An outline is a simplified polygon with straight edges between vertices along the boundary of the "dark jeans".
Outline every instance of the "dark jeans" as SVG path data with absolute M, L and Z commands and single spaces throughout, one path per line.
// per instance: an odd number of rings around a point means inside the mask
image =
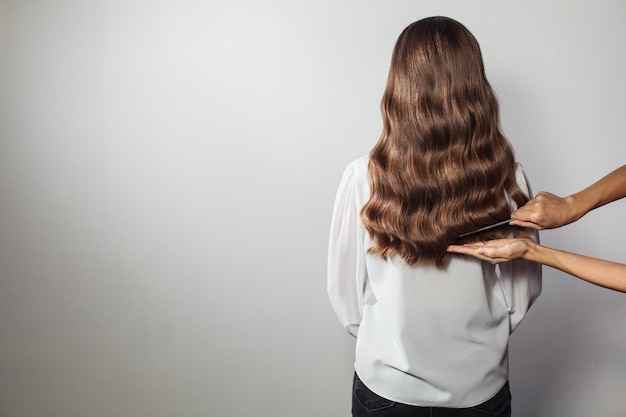
M 508 383 L 491 399 L 479 405 L 468 408 L 455 408 L 421 407 L 408 405 L 394 402 L 381 397 L 369 390 L 355 374 L 353 384 L 352 407 L 352 416 L 355 417 L 511 417 L 511 396 Z

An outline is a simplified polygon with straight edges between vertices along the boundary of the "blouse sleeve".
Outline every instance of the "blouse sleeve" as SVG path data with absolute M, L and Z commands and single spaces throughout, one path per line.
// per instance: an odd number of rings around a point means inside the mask
M 362 246 L 361 229 L 356 198 L 357 193 L 354 168 L 352 164 L 345 170 L 336 196 L 331 224 L 328 254 L 327 275 L 327 290 L 331 303 L 340 322 L 349 333 L 356 337 L 361 319 L 362 291 L 365 285 L 366 275 L 363 255 L 359 253 Z
M 506 299 L 510 322 L 510 331 L 513 332 L 519 325 L 534 302 L 541 293 L 542 285 L 542 272 L 541 265 L 530 261 L 519 259 L 510 262 L 499 264 L 500 277 Z M 517 172 L 517 182 L 521 189 L 530 197 L 533 197 L 521 165 L 518 165 Z M 532 229 L 527 229 L 530 238 L 539 243 L 539 236 L 537 231 Z

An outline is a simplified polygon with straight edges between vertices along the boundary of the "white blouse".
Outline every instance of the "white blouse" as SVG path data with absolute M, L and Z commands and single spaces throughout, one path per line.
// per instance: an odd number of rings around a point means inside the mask
M 519 325 L 531 305 L 541 292 L 541 266 L 521 259 L 495 266 L 468 256 L 455 254 L 446 268 L 440 270 L 433 266 L 410 266 L 396 255 L 385 261 L 379 256 L 366 253 L 372 242 L 361 221 L 359 214 L 370 193 L 367 177 L 368 155 L 351 163 L 345 170 L 335 201 L 329 245 L 327 290 L 334 309 L 342 325 L 356 338 L 355 371 L 368 388 L 383 397 L 396 402 L 419 406 L 446 407 L 470 407 L 487 401 L 502 388 L 508 379 L 508 342 L 510 333 Z M 518 164 L 517 179 L 522 190 L 531 195 L 522 168 Z M 538 239 L 537 232 L 531 231 L 533 238 Z

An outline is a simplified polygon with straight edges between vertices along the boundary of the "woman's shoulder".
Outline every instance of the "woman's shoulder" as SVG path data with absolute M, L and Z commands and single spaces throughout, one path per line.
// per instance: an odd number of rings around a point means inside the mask
M 368 167 L 369 161 L 369 155 L 364 155 L 353 161 L 347 166 L 346 171 L 349 171 L 353 173 L 353 175 L 366 175 Z
M 361 205 L 369 198 L 369 185 L 367 177 L 367 173 L 369 160 L 369 155 L 365 155 L 351 162 L 345 169 L 343 175 L 342 183 L 347 186 L 352 188 L 356 191 L 357 203 Z
M 516 181 L 518 185 L 522 190 L 530 198 L 532 198 L 532 191 L 528 182 L 525 172 L 521 163 L 516 161 L 516 169 L 515 173 L 516 177 Z
M 353 181 L 357 183 L 362 183 L 363 181 L 367 181 L 367 174 L 369 159 L 369 155 L 366 155 L 352 161 L 345 169 L 343 175 L 344 181 L 347 180 Z

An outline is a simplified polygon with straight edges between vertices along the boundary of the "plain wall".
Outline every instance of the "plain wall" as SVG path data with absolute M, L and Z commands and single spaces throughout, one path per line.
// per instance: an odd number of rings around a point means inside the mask
M 488 76 L 500 99 L 502 124 L 534 188 L 566 196 L 588 185 L 624 163 L 626 106 L 626 2 L 617 1 L 532 0 L 414 1 L 275 1 L 51 0 L 9 1 L 0 1 L 0 417 L 349 416 L 354 340 L 339 326 L 325 293 L 327 237 L 334 195 L 344 166 L 370 150 L 381 131 L 379 107 L 393 45 L 402 28 L 421 17 L 444 14 L 465 23 L 481 44 Z M 544 292 L 511 342 L 511 380 L 515 416 L 552 417 L 625 416 L 626 295 L 600 288 L 545 267 Z M 624 200 L 592 212 L 575 224 L 541 234 L 546 245 L 624 262 Z

